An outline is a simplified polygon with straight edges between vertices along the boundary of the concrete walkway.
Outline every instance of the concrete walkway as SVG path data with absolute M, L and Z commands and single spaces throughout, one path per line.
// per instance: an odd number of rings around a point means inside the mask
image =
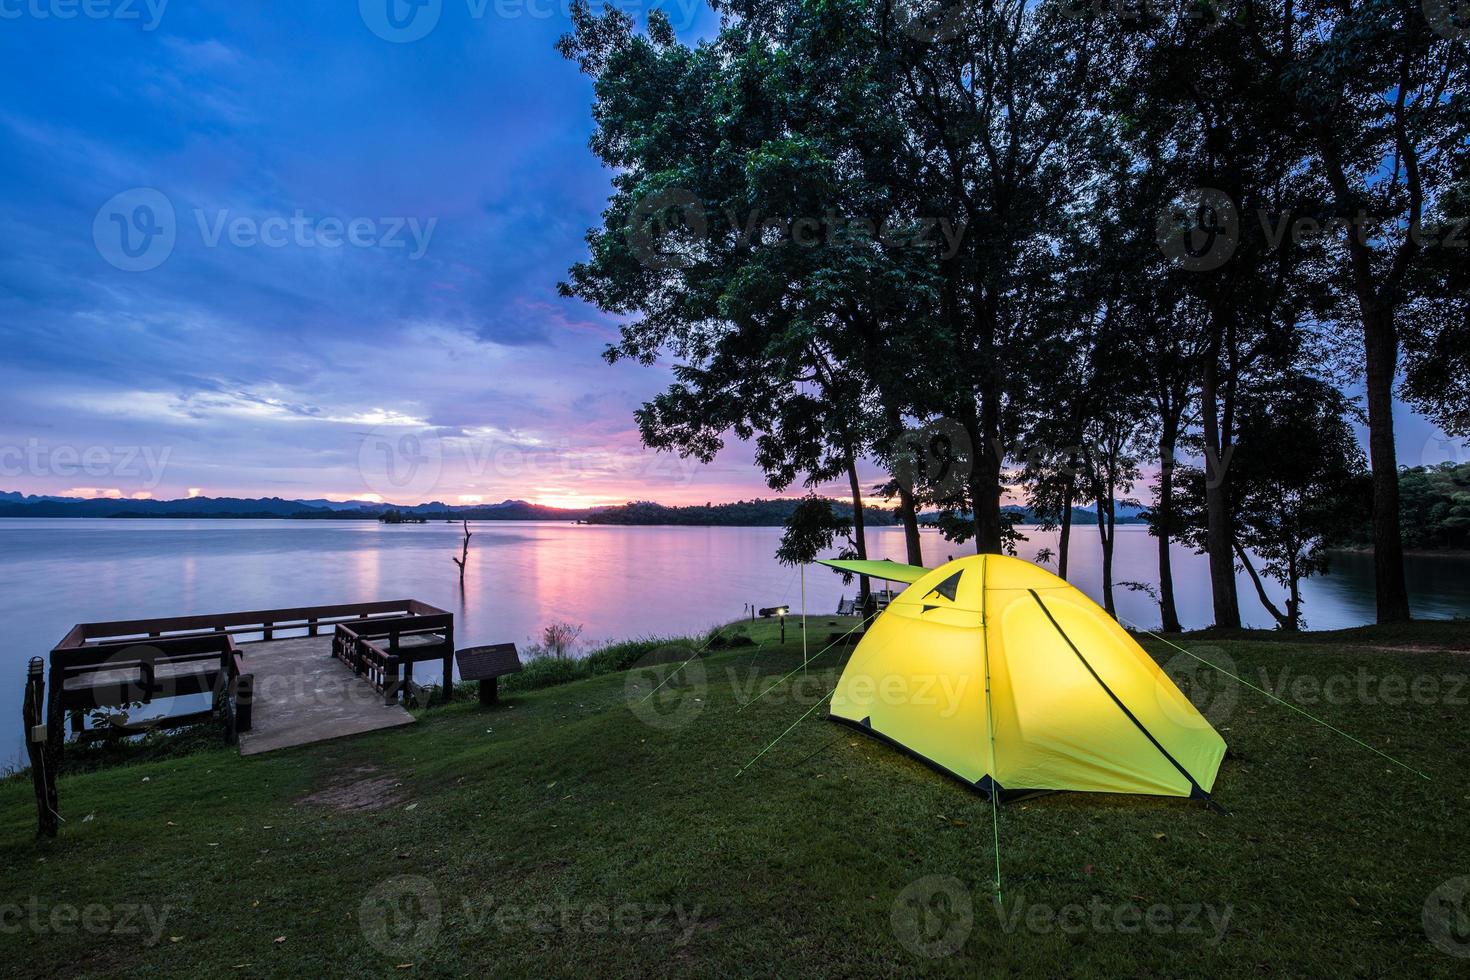
M 245 756 L 413 723 L 414 717 L 400 705 L 385 705 L 381 694 L 331 655 L 331 636 L 316 636 L 248 644 L 241 647 L 246 672 L 254 674 L 254 689 L 252 730 L 239 735 L 240 754 Z

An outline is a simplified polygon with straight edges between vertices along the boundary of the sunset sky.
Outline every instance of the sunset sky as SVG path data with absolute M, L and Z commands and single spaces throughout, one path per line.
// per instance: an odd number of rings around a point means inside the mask
M 108 16 L 39 16 L 58 4 L 9 4 L 0 23 L 0 56 L 26 88 L 8 91 L 0 108 L 0 177 L 4 249 L 0 249 L 0 489 L 34 493 L 318 497 L 469 503 L 515 498 L 576 507 L 645 498 L 678 504 L 767 494 L 747 447 L 733 445 L 709 468 L 641 450 L 631 411 L 668 382 L 668 367 L 608 366 L 598 357 L 617 325 L 590 307 L 555 294 L 608 196 L 609 177 L 589 152 L 591 84 L 552 49 L 567 26 L 564 0 L 431 0 L 406 27 L 383 18 L 384 1 L 209 5 L 121 0 L 95 8 Z M 1405 465 L 1466 455 L 1404 411 L 1400 439 Z M 713 32 L 711 12 L 684 0 L 664 7 L 684 39 Z

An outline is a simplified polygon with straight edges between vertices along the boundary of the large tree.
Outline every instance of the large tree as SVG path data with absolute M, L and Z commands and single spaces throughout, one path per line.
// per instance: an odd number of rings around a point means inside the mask
M 944 243 L 936 228 L 920 228 L 895 206 L 887 187 L 850 162 L 854 127 L 878 140 L 883 134 L 849 103 L 810 91 L 806 74 L 780 47 L 756 37 L 745 23 L 729 23 L 716 41 L 691 47 L 678 44 L 659 13 L 652 14 L 647 37 L 617 10 L 597 18 L 580 5 L 562 49 L 596 79 L 594 151 L 619 173 L 602 228 L 589 233 L 590 259 L 573 267 L 563 290 L 630 317 L 607 359 L 633 358 L 648 364 L 669 353 L 676 361 L 674 383 L 637 413 L 645 443 L 709 461 L 730 433 L 756 441 L 758 461 L 774 489 L 844 479 L 861 515 L 860 462 L 873 446 L 892 439 L 906 407 L 905 360 L 885 354 L 923 324 L 918 312 L 932 296 L 929 253 Z M 917 543 L 917 524 L 910 499 L 902 507 L 911 545 Z M 854 529 L 857 552 L 867 556 L 861 518 Z
M 1149 31 L 1119 31 L 1121 45 L 1132 52 L 1125 84 L 1115 88 L 1111 111 L 1128 146 L 1138 195 L 1135 221 L 1156 220 L 1159 245 L 1174 266 L 1168 283 L 1172 310 L 1193 323 L 1198 336 L 1184 345 L 1198 364 L 1197 421 L 1203 458 L 1206 530 L 1201 544 L 1208 555 L 1215 625 L 1228 629 L 1241 625 L 1235 575 L 1235 524 L 1230 483 L 1239 404 L 1255 380 L 1279 370 L 1300 348 L 1299 331 L 1313 329 L 1330 297 L 1317 256 L 1321 243 L 1281 230 L 1300 218 L 1322 215 L 1322 181 L 1310 165 L 1308 141 L 1281 105 L 1272 78 L 1240 54 L 1245 29 L 1236 20 L 1204 20 L 1191 11 L 1174 12 Z
M 1242 404 L 1234 486 L 1239 532 L 1236 545 L 1238 559 L 1252 581 L 1262 603 L 1283 630 L 1296 631 L 1304 626 L 1301 581 L 1328 570 L 1328 549 L 1350 540 L 1368 510 L 1366 495 L 1361 493 L 1367 465 L 1350 424 L 1356 413 L 1335 385 L 1298 371 L 1288 371 L 1261 390 L 1253 392 Z M 1261 583 L 1260 570 L 1286 589 L 1285 610 L 1276 606 Z
M 1442 243 L 1426 240 L 1424 220 L 1457 179 L 1456 162 L 1465 153 L 1467 84 L 1470 79 L 1470 31 L 1451 3 L 1393 0 L 1284 0 L 1252 4 L 1236 24 L 1242 49 L 1257 72 L 1274 83 L 1274 104 L 1287 107 L 1308 139 L 1340 223 L 1335 238 L 1348 292 L 1355 304 L 1367 398 L 1369 450 L 1373 476 L 1373 534 L 1377 611 L 1380 623 L 1409 619 L 1409 601 L 1404 571 L 1394 419 L 1394 394 L 1406 324 L 1400 317 L 1412 294 L 1416 270 Z

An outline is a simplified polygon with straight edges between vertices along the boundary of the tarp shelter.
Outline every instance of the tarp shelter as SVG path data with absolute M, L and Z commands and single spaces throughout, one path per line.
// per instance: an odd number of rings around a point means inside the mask
M 875 620 L 852 655 L 833 694 L 829 716 L 894 743 L 988 795 L 1005 796 L 1019 791 L 1061 790 L 1150 794 L 1208 799 L 1226 743 L 1156 663 L 1113 618 L 1068 582 L 1028 562 L 998 554 L 959 558 L 933 570 L 889 562 L 824 561 L 831 568 L 911 583 Z

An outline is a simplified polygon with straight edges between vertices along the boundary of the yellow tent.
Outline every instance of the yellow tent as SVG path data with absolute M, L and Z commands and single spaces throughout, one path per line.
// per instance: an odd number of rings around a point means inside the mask
M 832 696 L 830 716 L 890 741 L 986 793 L 1043 790 L 1137 793 L 1207 799 L 1226 748 L 1222 738 L 1150 657 L 1112 618 L 1071 584 L 1028 562 L 1000 555 L 974 555 L 929 570 L 893 563 L 865 562 L 862 573 L 911 583 L 872 624 L 850 659 Z M 824 563 L 848 572 L 855 563 L 831 561 Z

